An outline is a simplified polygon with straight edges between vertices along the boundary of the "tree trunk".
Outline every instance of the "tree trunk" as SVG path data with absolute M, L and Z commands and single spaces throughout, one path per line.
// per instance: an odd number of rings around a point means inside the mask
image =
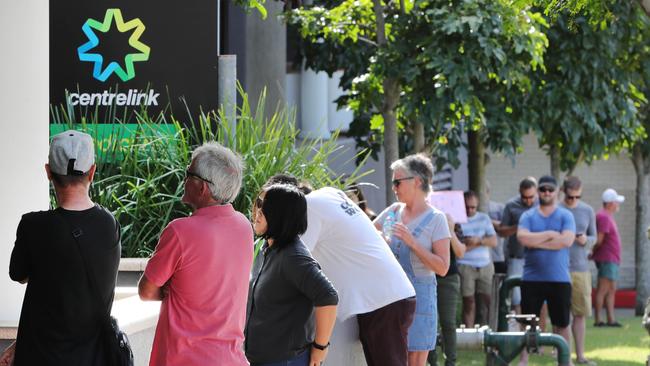
M 478 211 L 487 212 L 488 202 L 487 193 L 485 187 L 485 147 L 481 138 L 479 131 L 474 131 L 470 130 L 467 134 L 468 138 L 468 160 L 469 182 L 469 186 L 471 190 L 478 194 L 479 198 L 479 206 Z
M 553 177 L 559 182 L 561 173 L 560 162 L 560 152 L 556 145 L 554 145 L 549 148 L 550 154 L 550 172 Z
M 414 127 L 414 153 L 424 152 L 425 148 L 425 139 L 424 124 L 420 122 L 415 122 Z
M 643 315 L 646 298 L 650 297 L 650 266 L 648 266 L 650 259 L 650 243 L 647 230 L 650 225 L 650 159 L 644 157 L 640 146 L 634 146 L 632 154 L 632 161 L 635 168 L 637 178 L 636 193 L 636 220 L 635 243 L 635 275 L 637 295 L 636 300 L 635 315 Z
M 398 147 L 397 127 L 395 111 L 399 100 L 400 86 L 398 80 L 394 78 L 386 77 L 383 82 L 384 95 L 382 104 L 380 110 L 384 120 L 384 137 L 385 171 L 386 197 L 387 205 L 394 202 L 394 196 L 392 190 L 392 174 L 390 166 L 393 161 L 397 160 L 399 156 Z M 385 31 L 384 8 L 380 0 L 373 0 L 376 23 L 377 42 L 379 50 L 387 45 Z

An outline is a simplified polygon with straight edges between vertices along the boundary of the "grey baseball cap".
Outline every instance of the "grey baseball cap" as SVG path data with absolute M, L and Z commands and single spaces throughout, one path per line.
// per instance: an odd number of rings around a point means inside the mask
M 54 136 L 50 144 L 49 157 L 48 159 L 50 170 L 55 173 L 61 175 L 82 175 L 89 171 L 93 165 L 95 160 L 94 153 L 94 144 L 91 136 L 82 132 L 72 130 L 68 130 Z

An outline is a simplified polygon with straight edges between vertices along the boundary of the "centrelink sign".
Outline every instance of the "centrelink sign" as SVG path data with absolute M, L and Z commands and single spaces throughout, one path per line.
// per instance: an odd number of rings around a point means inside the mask
M 194 0 L 181 2 L 168 0 L 108 1 L 68 0 L 50 3 L 50 98 L 52 107 L 71 107 L 102 114 L 108 108 L 127 108 L 134 110 L 147 109 L 148 114 L 173 113 L 181 119 L 188 109 L 194 116 L 201 110 L 206 111 L 215 109 L 217 105 L 217 61 L 216 38 L 217 30 L 216 3 Z

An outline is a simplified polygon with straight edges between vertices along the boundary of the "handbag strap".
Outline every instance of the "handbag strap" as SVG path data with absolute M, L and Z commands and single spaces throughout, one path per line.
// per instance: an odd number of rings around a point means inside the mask
M 98 308 L 97 314 L 99 319 L 105 321 L 110 320 L 110 314 L 103 314 L 102 310 L 104 306 L 102 303 L 101 295 L 87 263 L 81 246 L 80 239 L 84 234 L 82 229 L 78 227 L 73 227 L 70 222 L 60 211 L 54 210 L 55 213 L 62 219 L 76 244 L 79 253 L 81 258 L 81 262 L 87 277 L 91 292 L 94 296 L 97 310 Z

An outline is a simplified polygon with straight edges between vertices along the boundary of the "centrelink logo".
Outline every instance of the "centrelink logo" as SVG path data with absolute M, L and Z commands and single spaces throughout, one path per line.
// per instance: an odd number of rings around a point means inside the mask
M 113 73 L 124 82 L 135 78 L 135 70 L 134 63 L 149 60 L 150 48 L 139 40 L 146 28 L 142 21 L 138 17 L 125 23 L 120 9 L 107 9 L 103 22 L 88 18 L 81 29 L 89 40 L 77 49 L 80 61 L 94 63 L 93 70 L 93 78 L 105 82 Z M 71 105 L 115 105 L 122 106 L 145 105 L 158 105 L 157 100 L 159 94 L 152 90 L 141 92 L 133 88 L 128 93 L 112 93 L 105 90 L 101 93 L 70 93 L 67 99 Z M 113 22 L 120 33 L 124 33 L 133 30 L 129 38 L 129 46 L 140 52 L 127 54 L 124 58 L 124 67 L 115 61 L 111 62 L 104 68 L 104 58 L 101 54 L 88 52 L 99 45 L 99 40 L 94 30 L 105 33 L 110 29 Z

